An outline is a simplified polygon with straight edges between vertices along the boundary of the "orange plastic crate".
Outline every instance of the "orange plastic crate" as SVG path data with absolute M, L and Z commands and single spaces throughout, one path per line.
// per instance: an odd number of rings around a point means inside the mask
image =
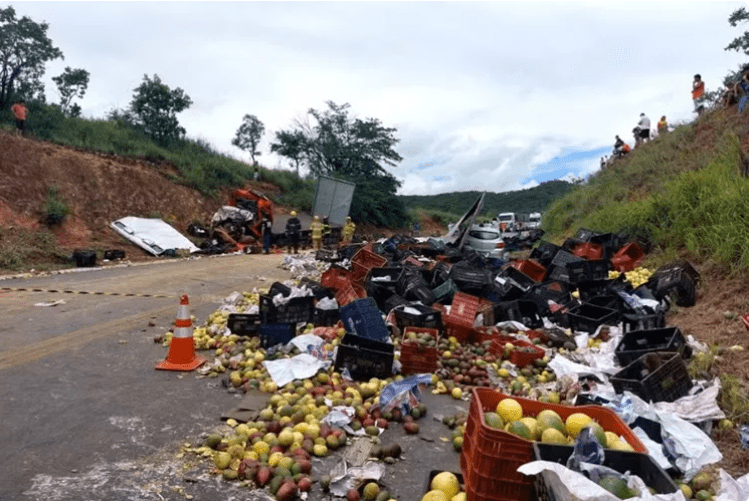
M 603 248 L 601 245 L 595 244 L 588 242 L 577 244 L 573 249 L 571 253 L 577 256 L 589 260 L 598 260 L 602 259 L 603 255 Z
M 351 262 L 358 264 L 369 270 L 376 267 L 382 267 L 386 265 L 388 261 L 385 257 L 379 255 L 366 248 L 362 248 L 353 256 Z
M 331 267 L 321 275 L 321 278 L 320 282 L 322 286 L 336 290 L 348 286 L 351 276 L 351 272 L 343 269 Z
M 407 338 L 408 333 L 413 332 L 421 333 L 426 332 L 430 333 L 435 339 L 437 344 L 439 336 L 438 330 L 436 329 L 409 326 L 404 329 L 404 334 L 402 339 L 400 360 L 402 365 L 402 374 L 427 373 L 432 373 L 437 370 L 438 352 L 437 347 L 431 348 L 421 348 L 415 344 L 403 343 Z
M 523 273 L 536 282 L 540 282 L 544 279 L 547 269 L 536 260 L 530 259 L 528 260 L 515 261 L 511 265 L 512 267 Z
M 617 271 L 624 272 L 632 271 L 644 258 L 644 252 L 637 243 L 631 242 L 622 247 L 615 253 L 611 259 L 613 266 Z
M 478 297 L 463 293 L 457 292 L 454 296 L 449 315 L 446 318 L 446 322 L 465 327 L 473 327 L 474 320 L 476 316 L 480 301 Z
M 358 263 L 352 261 L 352 271 L 351 280 L 355 282 L 361 282 L 365 281 L 367 277 L 371 270 Z

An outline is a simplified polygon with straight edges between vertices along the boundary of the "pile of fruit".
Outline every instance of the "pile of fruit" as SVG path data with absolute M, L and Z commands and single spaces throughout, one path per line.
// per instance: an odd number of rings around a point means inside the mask
M 457 476 L 450 472 L 441 472 L 434 476 L 430 482 L 429 491 L 423 496 L 421 501 L 466 501 L 467 497 Z
M 587 415 L 582 413 L 573 413 L 564 421 L 554 410 L 546 409 L 538 413 L 536 417 L 524 416 L 522 407 L 515 399 L 507 398 L 499 402 L 495 411 L 485 412 L 484 417 L 485 424 L 491 428 L 502 430 L 528 440 L 539 441 L 552 444 L 572 445 L 579 434 L 584 428 L 591 428 L 592 434 L 604 448 L 626 451 L 633 451 L 632 447 L 613 432 L 604 430 L 602 426 Z
M 625 272 L 625 277 L 635 289 L 646 282 L 653 274 L 653 272 L 646 268 L 638 266 L 631 271 Z M 608 279 L 615 279 L 620 276 L 620 272 L 612 270 L 608 272 Z

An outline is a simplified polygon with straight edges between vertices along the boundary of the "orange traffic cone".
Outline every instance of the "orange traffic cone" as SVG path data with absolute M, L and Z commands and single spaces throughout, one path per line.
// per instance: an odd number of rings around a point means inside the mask
M 174 335 L 170 344 L 167 359 L 156 366 L 155 369 L 168 370 L 192 371 L 207 361 L 204 357 L 196 356 L 193 335 L 192 321 L 189 310 L 189 300 L 187 294 L 182 294 L 176 320 Z

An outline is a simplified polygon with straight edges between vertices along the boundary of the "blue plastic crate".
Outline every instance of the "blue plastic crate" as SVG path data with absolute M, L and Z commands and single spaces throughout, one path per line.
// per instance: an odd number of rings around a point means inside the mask
M 374 341 L 385 342 L 389 339 L 389 332 L 374 299 L 369 297 L 353 301 L 340 309 L 342 322 L 346 331 Z
M 265 324 L 260 327 L 259 336 L 261 343 L 261 347 L 265 348 L 269 348 L 278 344 L 286 344 L 294 338 L 296 333 L 296 328 L 295 324 L 289 323 L 280 323 L 278 324 Z

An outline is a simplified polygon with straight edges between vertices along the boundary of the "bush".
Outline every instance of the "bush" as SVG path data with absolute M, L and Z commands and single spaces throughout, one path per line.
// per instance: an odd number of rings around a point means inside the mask
M 43 210 L 42 211 L 42 222 L 49 227 L 61 224 L 70 211 L 68 204 L 60 194 L 56 186 L 53 185 L 48 187 L 48 191 Z

